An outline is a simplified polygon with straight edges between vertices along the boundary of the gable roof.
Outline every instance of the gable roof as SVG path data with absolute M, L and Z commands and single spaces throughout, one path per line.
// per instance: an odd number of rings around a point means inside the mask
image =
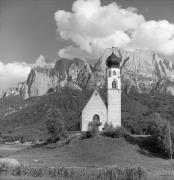
M 83 113 L 83 111 L 87 106 L 94 95 L 96 92 L 98 96 L 101 100 L 107 109 L 106 104 L 100 94 L 97 90 L 95 90 L 87 102 L 82 111 Z

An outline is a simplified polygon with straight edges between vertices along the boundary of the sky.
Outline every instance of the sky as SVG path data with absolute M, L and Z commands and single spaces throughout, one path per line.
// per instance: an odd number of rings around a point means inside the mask
M 38 56 L 43 55 L 50 62 L 61 57 L 71 58 L 75 56 L 88 59 L 94 59 L 98 58 L 104 48 L 108 47 L 115 46 L 131 49 L 140 48 L 150 49 L 160 54 L 165 57 L 174 61 L 174 0 L 88 0 L 0 0 L 0 84 L 2 89 L 14 86 L 17 81 L 24 81 L 38 57 L 44 61 L 44 59 Z

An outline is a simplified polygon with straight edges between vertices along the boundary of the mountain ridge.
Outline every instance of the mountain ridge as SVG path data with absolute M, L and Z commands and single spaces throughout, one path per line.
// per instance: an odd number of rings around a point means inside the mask
M 10 95 L 22 95 L 26 99 L 30 97 L 37 96 L 41 96 L 47 93 L 50 89 L 54 90 L 67 85 L 73 85 L 78 88 L 87 88 L 88 90 L 101 88 L 105 86 L 106 78 L 106 59 L 113 51 L 116 56 L 121 57 L 122 61 L 120 66 L 121 70 L 122 86 L 122 90 L 127 93 L 128 93 L 133 89 L 140 93 L 153 93 L 157 92 L 169 94 L 174 96 L 174 66 L 171 61 L 160 57 L 152 51 L 146 50 L 138 49 L 134 51 L 126 50 L 119 48 L 109 48 L 105 49 L 98 61 L 93 65 L 88 64 L 86 61 L 76 58 L 73 59 L 73 60 L 62 58 L 54 63 L 47 63 L 44 57 L 40 56 L 35 66 L 31 70 L 26 81 L 22 83 L 19 83 L 17 87 L 12 89 L 8 89 L 5 93 L 3 93 L 2 97 L 6 97 Z

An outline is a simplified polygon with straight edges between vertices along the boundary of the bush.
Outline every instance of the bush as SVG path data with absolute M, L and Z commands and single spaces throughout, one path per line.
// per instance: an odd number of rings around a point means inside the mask
M 50 106 L 47 112 L 46 117 L 46 125 L 48 132 L 51 136 L 51 141 L 53 141 L 53 142 L 58 140 L 63 136 L 64 126 L 64 119 L 62 114 L 59 109 L 54 106 Z
M 95 123 L 91 122 L 89 122 L 88 127 L 88 131 L 82 133 L 80 137 L 81 140 L 90 138 L 95 136 L 95 134 L 96 136 L 98 132 L 98 128 Z
M 128 119 L 123 121 L 123 125 L 128 129 L 134 134 L 147 134 L 152 136 L 153 142 L 152 147 L 153 145 L 154 150 L 157 150 L 162 152 L 163 153 L 169 153 L 170 148 L 169 145 L 169 122 L 163 117 L 158 113 L 156 112 L 154 113 L 153 111 L 153 113 L 145 115 L 146 116 L 136 116 L 133 120 L 133 118 Z M 174 138 L 173 125 L 171 128 L 171 136 L 172 148 L 174 154 Z
M 99 122 L 95 123 L 97 122 L 89 122 L 88 127 L 88 131 L 92 132 L 91 133 L 91 134 L 96 135 L 98 132 L 99 126 L 102 124 Z
M 153 137 L 155 142 L 158 149 L 166 153 L 169 153 L 170 148 L 169 145 L 169 123 L 161 117 L 158 113 L 153 113 L 151 117 L 152 117 L 151 121 L 149 121 L 149 134 Z M 174 133 L 171 129 L 171 136 L 172 148 L 174 154 Z
M 118 127 L 114 128 L 112 124 L 110 124 L 106 123 L 104 127 L 104 130 L 102 134 L 105 136 L 112 137 L 113 138 L 126 137 L 130 134 L 122 127 Z
M 133 115 L 135 116 L 131 116 L 124 118 L 122 118 L 122 122 L 123 126 L 133 134 L 149 134 L 148 131 L 148 118 L 146 116 L 140 115 Z
M 90 139 L 88 138 L 94 137 L 94 135 L 92 131 L 85 131 L 87 132 L 82 132 L 81 136 L 80 137 L 81 140 L 86 139 Z
M 21 164 L 19 163 L 20 162 L 15 159 L 9 158 L 1 158 L 0 161 L 0 168 L 13 168 L 21 166 Z
M 24 144 L 25 143 L 25 139 L 26 138 L 22 137 L 21 136 L 20 143 Z

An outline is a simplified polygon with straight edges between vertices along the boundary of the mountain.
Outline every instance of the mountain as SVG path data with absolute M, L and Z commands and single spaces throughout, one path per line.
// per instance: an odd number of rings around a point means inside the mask
M 7 98 L 5 97 L 11 96 L 24 95 L 23 93 L 24 91 L 25 86 L 25 82 L 19 82 L 15 88 L 10 88 L 5 91 L 2 91 L 1 96 L 3 98 Z
M 75 58 L 74 60 L 62 59 L 61 59 L 55 63 L 54 67 L 48 65 L 44 66 L 40 66 L 34 67 L 31 71 L 25 84 L 25 88 L 23 89 L 22 94 L 25 94 L 24 98 L 26 98 L 36 96 L 41 96 L 47 93 L 48 91 L 63 87 L 68 84 L 78 89 L 85 88 L 91 88 L 93 82 L 93 75 L 91 70 L 90 65 L 82 60 L 78 59 Z
M 174 67 L 171 61 L 162 58 L 158 56 L 158 55 L 151 51 L 146 50 L 138 49 L 134 51 L 126 51 L 122 49 L 116 48 L 111 49 L 106 49 L 97 63 L 96 62 L 95 68 L 95 72 L 98 76 L 102 78 L 105 77 L 106 63 L 105 64 L 107 57 L 111 54 L 112 50 L 116 56 L 121 57 L 122 61 L 120 67 L 121 65 L 121 70 L 122 88 L 126 93 L 131 91 L 129 90 L 134 89 L 139 93 L 146 93 L 159 92 L 166 93 L 172 95 L 174 95 Z
M 40 55 L 37 59 L 34 64 L 31 64 L 31 68 L 32 68 L 30 73 L 27 79 L 29 80 L 24 82 L 19 82 L 16 87 L 12 88 L 8 88 L 7 90 L 0 91 L 0 98 L 5 98 L 9 96 L 13 96 L 22 95 L 26 100 L 29 97 L 28 92 L 28 88 L 27 84 L 31 79 L 30 80 L 31 75 L 33 72 L 33 71 L 37 70 L 39 71 L 41 69 L 46 69 L 48 70 L 54 66 L 54 63 L 48 63 L 46 59 L 43 55 Z M 41 80 L 40 82 L 42 82 Z
M 41 96 L 47 93 L 47 92 L 56 90 L 67 85 L 72 86 L 76 89 L 87 89 L 89 90 L 97 88 L 101 88 L 105 86 L 106 78 L 106 58 L 111 54 L 112 50 L 116 56 L 121 57 L 122 61 L 121 66 L 122 90 L 126 93 L 129 93 L 132 89 L 139 93 L 164 93 L 174 95 L 174 66 L 171 61 L 166 59 L 162 58 L 153 52 L 148 50 L 138 49 L 134 51 L 121 49 L 122 48 L 113 48 L 111 49 L 106 49 L 96 63 L 92 65 L 89 64 L 83 60 L 76 58 L 72 60 L 62 58 L 55 63 L 50 64 L 46 62 L 45 58 L 42 56 L 39 57 L 36 64 L 32 68 L 27 80 L 18 87 L 12 90 L 8 90 L 4 95 L 4 97 L 15 94 L 21 94 L 26 100 L 28 97 Z

